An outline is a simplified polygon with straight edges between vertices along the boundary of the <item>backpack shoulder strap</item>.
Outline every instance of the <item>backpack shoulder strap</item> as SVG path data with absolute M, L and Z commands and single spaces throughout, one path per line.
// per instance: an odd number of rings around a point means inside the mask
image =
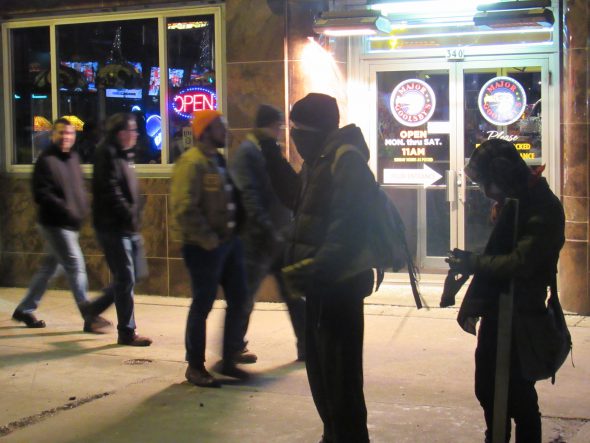
M 361 153 L 355 145 L 349 144 L 344 144 L 337 148 L 335 152 L 332 164 L 330 169 L 332 175 L 334 175 L 338 162 L 343 155 L 349 152 L 355 152 L 362 157 Z

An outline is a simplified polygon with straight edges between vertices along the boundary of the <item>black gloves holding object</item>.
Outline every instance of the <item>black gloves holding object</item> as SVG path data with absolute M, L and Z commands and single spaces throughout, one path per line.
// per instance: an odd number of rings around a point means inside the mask
M 449 265 L 450 270 L 458 274 L 465 274 L 470 275 L 475 272 L 475 256 L 472 252 L 461 250 L 456 248 L 450 251 L 448 256 L 445 260 Z
M 468 274 L 458 274 L 453 271 L 449 271 L 445 280 L 444 285 L 443 291 L 440 302 L 440 307 L 444 307 L 453 306 L 455 303 L 455 297 L 458 292 L 466 281 L 468 280 L 469 276 Z
M 455 296 L 468 279 L 470 275 L 474 273 L 475 263 L 475 256 L 472 252 L 461 250 L 456 248 L 450 251 L 448 256 L 445 260 L 449 265 L 450 269 L 445 280 L 440 303 L 440 307 L 447 307 L 455 304 Z

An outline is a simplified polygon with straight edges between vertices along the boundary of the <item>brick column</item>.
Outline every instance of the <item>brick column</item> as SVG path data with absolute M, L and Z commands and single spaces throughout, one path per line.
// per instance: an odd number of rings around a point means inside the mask
M 589 141 L 589 109 L 588 96 L 590 83 L 589 66 L 589 33 L 590 8 L 587 0 L 565 0 L 563 5 L 562 28 L 563 51 L 562 56 L 562 118 L 561 125 L 563 169 L 563 202 L 566 215 L 566 242 L 561 257 L 558 277 L 560 289 L 560 295 L 564 309 L 586 315 L 590 314 L 590 245 L 589 241 L 590 199 L 589 179 L 590 159 L 588 153 Z

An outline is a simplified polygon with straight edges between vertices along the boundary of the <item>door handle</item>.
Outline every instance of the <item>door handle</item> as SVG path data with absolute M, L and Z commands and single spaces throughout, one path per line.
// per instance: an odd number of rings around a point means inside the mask
M 465 203 L 466 199 L 466 187 L 464 171 L 461 169 L 457 171 L 457 177 L 456 181 L 458 190 L 457 192 L 458 194 L 458 198 L 461 203 Z
M 457 201 L 457 178 L 455 170 L 445 170 L 446 194 L 446 201 L 450 203 Z

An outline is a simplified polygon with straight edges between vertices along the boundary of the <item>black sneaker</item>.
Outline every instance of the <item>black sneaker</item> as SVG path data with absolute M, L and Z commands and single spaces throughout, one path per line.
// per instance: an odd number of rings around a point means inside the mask
M 25 323 L 27 327 L 32 328 L 46 328 L 46 323 L 42 320 L 37 319 L 32 313 L 26 313 L 16 310 L 15 310 L 12 316 L 13 321 L 21 322 Z

